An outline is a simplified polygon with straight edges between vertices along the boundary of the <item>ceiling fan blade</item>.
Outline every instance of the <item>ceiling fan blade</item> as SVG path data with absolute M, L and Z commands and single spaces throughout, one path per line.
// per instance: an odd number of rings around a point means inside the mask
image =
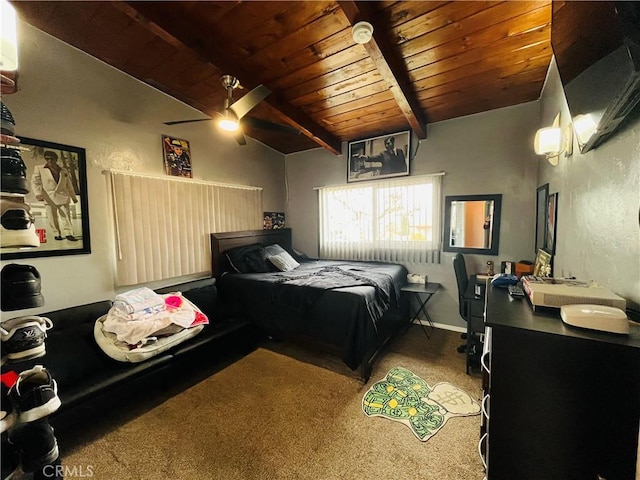
M 272 122 L 255 117 L 247 116 L 242 119 L 241 123 L 251 127 L 260 128 L 266 130 L 276 131 L 298 135 L 302 132 L 297 129 L 288 125 L 281 124 Z
M 260 102 L 272 92 L 268 88 L 263 85 L 258 85 L 258 86 L 245 95 L 230 106 L 229 109 L 233 111 L 238 119 L 240 119 Z
M 246 139 L 244 135 L 241 130 L 239 130 L 235 133 L 234 137 L 237 143 L 242 146 L 247 144 Z
M 200 122 L 207 121 L 211 121 L 214 119 L 209 118 L 207 119 L 200 119 L 186 120 L 176 121 L 164 122 L 165 125 L 174 125 L 187 123 Z

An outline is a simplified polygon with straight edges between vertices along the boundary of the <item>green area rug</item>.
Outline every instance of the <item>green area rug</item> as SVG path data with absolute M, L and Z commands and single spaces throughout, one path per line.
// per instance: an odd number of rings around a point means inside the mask
M 467 393 L 448 383 L 439 383 L 431 387 L 422 379 L 404 367 L 395 367 L 389 371 L 384 379 L 377 382 L 365 393 L 362 403 L 362 409 L 367 416 L 379 416 L 403 423 L 409 427 L 418 439 L 425 441 L 438 432 L 450 417 L 478 415 L 481 407 Z

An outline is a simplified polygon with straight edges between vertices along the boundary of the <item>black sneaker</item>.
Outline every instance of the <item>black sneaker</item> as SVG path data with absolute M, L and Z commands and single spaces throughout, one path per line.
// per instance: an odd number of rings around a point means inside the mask
M 27 176 L 27 168 L 22 158 L 19 150 L 15 148 L 8 148 L 4 146 L 0 148 L 0 155 L 1 181 L 0 190 L 7 193 L 26 194 L 30 192 L 30 185 Z
M 3 311 L 12 311 L 39 307 L 44 305 L 44 298 L 41 292 L 41 278 L 37 269 L 30 265 L 18 264 L 12 263 L 4 266 L 0 273 L 1 280 L 0 293 L 0 309 Z
M 19 425 L 15 427 L 9 432 L 8 441 L 10 445 L 13 445 L 20 454 L 22 469 L 26 473 L 42 470 L 44 466 L 52 464 L 58 460 L 59 456 L 59 449 L 53 430 L 46 418 L 35 422 Z
M 57 394 L 57 384 L 47 369 L 40 365 L 36 365 L 31 369 L 21 372 L 16 383 L 9 391 L 9 397 L 14 409 L 18 412 L 18 422 L 23 423 L 32 422 L 41 419 L 54 412 L 60 407 L 61 402 Z
M 3 102 L 0 102 L 0 129 L 1 133 L 13 136 L 15 132 L 15 121 L 10 111 Z
M 0 457 L 1 467 L 1 476 L 2 480 L 6 480 L 17 479 L 23 476 L 20 467 L 20 455 L 16 448 L 9 444 L 8 441 L 3 439 L 1 448 L 2 454 Z
M 13 370 L 2 374 L 2 380 L 0 383 L 1 392 L 0 401 L 0 433 L 7 431 L 16 423 L 17 414 L 10 401 L 8 395 L 9 389 L 15 382 L 18 376 Z
M 44 356 L 46 352 L 45 341 L 47 336 L 46 331 L 54 327 L 51 321 L 48 317 L 32 316 L 24 316 L 7 320 L 0 323 L 0 339 L 2 342 L 2 351 L 8 362 L 25 361 Z

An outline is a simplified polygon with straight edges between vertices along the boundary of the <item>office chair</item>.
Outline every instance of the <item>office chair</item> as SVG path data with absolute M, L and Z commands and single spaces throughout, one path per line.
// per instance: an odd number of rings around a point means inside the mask
M 474 358 L 477 360 L 481 354 L 481 343 L 478 338 L 477 334 L 484 334 L 484 302 L 483 298 L 477 298 L 474 293 L 466 294 L 469 287 L 469 279 L 463 254 L 457 253 L 452 260 L 458 288 L 458 295 L 459 311 L 460 315 L 467 324 L 466 343 L 458 347 L 458 352 L 466 354 L 466 372 L 467 374 Z

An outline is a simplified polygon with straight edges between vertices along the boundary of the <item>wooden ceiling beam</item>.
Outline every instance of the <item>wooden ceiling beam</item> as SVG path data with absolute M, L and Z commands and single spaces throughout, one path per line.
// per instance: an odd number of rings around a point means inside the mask
M 241 84 L 251 88 L 258 86 L 243 82 L 255 77 L 251 73 L 246 71 L 235 61 L 224 53 L 224 48 L 216 48 L 215 58 L 212 54 L 213 49 L 208 48 L 193 38 L 188 38 L 180 32 L 177 32 L 170 21 L 155 14 L 154 7 L 146 2 L 116 2 L 115 5 L 118 9 L 173 46 L 190 49 L 198 57 L 224 72 L 230 72 L 242 80 Z M 263 102 L 276 111 L 289 123 L 319 145 L 337 155 L 341 155 L 342 143 L 337 137 L 325 130 L 299 109 L 283 101 L 274 94 L 270 94 Z M 157 84 L 157 88 L 162 88 Z
M 378 24 L 376 25 L 373 13 L 365 2 L 360 2 L 342 0 L 338 2 L 349 22 L 353 25 L 360 21 L 369 21 L 374 26 L 373 37 L 369 42 L 363 45 L 378 70 L 387 83 L 399 107 L 414 133 L 420 139 L 426 139 L 426 121 L 423 117 L 421 108 L 413 91 L 406 67 L 402 59 L 395 52 L 393 47 Z

